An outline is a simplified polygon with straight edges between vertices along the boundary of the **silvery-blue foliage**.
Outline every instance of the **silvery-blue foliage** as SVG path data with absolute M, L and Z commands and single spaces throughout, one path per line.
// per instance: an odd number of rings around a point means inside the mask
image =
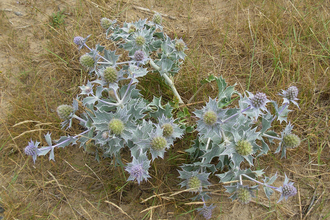
M 206 219 L 210 219 L 214 205 L 206 206 L 204 200 L 210 198 L 205 189 L 210 185 L 209 178 L 212 173 L 219 178 L 221 183 L 231 182 L 226 188 L 228 192 L 232 194 L 231 198 L 246 203 L 255 195 L 251 192 L 262 185 L 268 198 L 273 192 L 272 188 L 282 193 L 280 200 L 295 195 L 296 189 L 286 176 L 283 187 L 277 188 L 271 186 L 278 176 L 269 177 L 265 176 L 263 170 L 255 170 L 254 165 L 255 159 L 264 155 L 270 150 L 269 144 L 280 143 L 275 153 L 282 152 L 282 158 L 286 155 L 287 149 L 300 143 L 300 139 L 291 133 L 293 127 L 289 122 L 279 137 L 271 128 L 274 120 L 287 123 L 288 109 L 290 102 L 299 107 L 297 101 L 298 89 L 294 86 L 282 91 L 281 95 L 284 100 L 283 105 L 279 107 L 275 101 L 270 101 L 264 93 L 258 92 L 256 94 L 246 91 L 242 94 L 235 90 L 235 85 L 229 86 L 221 76 L 210 76 L 204 82 L 215 81 L 218 87 L 217 97 L 209 100 L 202 109 L 198 109 L 193 112 L 197 119 L 196 125 L 187 125 L 186 120 L 191 115 L 185 107 L 182 114 L 177 114 L 177 118 L 172 117 L 174 108 L 168 103 L 163 104 L 160 97 L 154 97 L 151 101 L 143 98 L 136 86 L 142 78 L 151 71 L 159 73 L 170 87 L 178 100 L 183 102 L 170 78 L 178 72 L 185 57 L 186 46 L 182 39 L 172 39 L 163 32 L 160 14 L 156 15 L 152 21 L 142 20 L 130 23 L 124 23 L 121 27 L 117 22 L 105 18 L 101 20 L 102 27 L 106 29 L 106 38 L 116 43 L 118 50 L 111 51 L 100 45 L 90 48 L 87 43 L 89 37 L 75 37 L 73 41 L 77 45 L 79 50 L 88 49 L 87 58 L 88 63 L 83 63 L 92 78 L 84 85 L 80 86 L 81 92 L 73 102 L 72 110 L 65 112 L 63 126 L 72 127 L 72 120 L 78 120 L 81 126 L 85 128 L 83 132 L 75 136 L 63 136 L 58 140 L 52 140 L 49 133 L 45 135 L 46 145 L 38 149 L 39 142 L 30 141 L 25 150 L 26 154 L 33 157 L 34 163 L 38 156 L 49 154 L 49 159 L 54 160 L 54 150 L 58 147 L 64 147 L 78 144 L 86 150 L 91 142 L 96 145 L 95 152 L 96 159 L 100 160 L 100 155 L 104 157 L 116 158 L 116 162 L 122 165 L 121 152 L 125 147 L 131 153 L 132 161 L 126 164 L 126 170 L 130 175 L 127 180 L 137 181 L 139 185 L 149 178 L 150 162 L 163 157 L 176 140 L 182 138 L 185 132 L 196 132 L 196 139 L 186 143 L 190 148 L 185 151 L 191 155 L 190 163 L 183 164 L 178 172 L 182 181 L 180 185 L 197 194 L 193 199 L 201 199 L 205 204 L 199 210 Z M 245 186 L 242 180 L 252 180 L 258 184 L 254 186 Z M 84 111 L 80 116 L 76 115 L 79 103 Z M 128 50 L 128 58 L 117 51 Z M 264 177 L 262 182 L 255 180 L 260 177 Z M 272 116 L 270 104 L 275 111 Z M 241 169 L 243 164 L 249 168 Z

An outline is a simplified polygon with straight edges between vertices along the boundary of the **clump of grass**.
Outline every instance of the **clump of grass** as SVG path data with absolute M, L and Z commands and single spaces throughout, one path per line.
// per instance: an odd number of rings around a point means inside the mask
M 50 15 L 50 24 L 53 28 L 57 28 L 65 24 L 65 21 L 64 20 L 66 16 L 65 17 L 64 11 L 59 11 L 55 13 L 52 13 L 51 17 Z

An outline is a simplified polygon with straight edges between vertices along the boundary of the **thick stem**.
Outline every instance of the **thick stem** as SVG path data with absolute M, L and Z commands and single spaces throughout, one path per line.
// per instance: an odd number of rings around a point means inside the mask
M 281 142 L 282 138 L 272 136 L 270 135 L 264 134 L 261 136 L 274 139 L 279 140 L 280 140 Z
M 91 93 L 92 96 L 98 99 L 98 101 L 102 102 L 102 103 L 114 106 L 119 106 L 119 103 L 111 103 L 103 100 L 99 98 L 92 94 Z
M 244 174 L 241 174 L 241 176 L 243 176 L 251 180 L 252 181 L 253 181 L 258 184 L 271 188 L 276 190 L 279 191 L 277 187 L 271 186 L 267 184 L 260 182 Z
M 239 115 L 239 114 L 244 112 L 250 109 L 251 107 L 252 106 L 248 106 L 245 110 L 244 108 L 241 112 L 238 112 L 224 120 L 224 121 L 221 122 L 224 123 L 236 116 Z
M 81 121 L 82 122 L 86 123 L 86 120 L 83 119 L 76 115 L 73 115 L 73 118 L 75 118 Z
M 167 84 L 171 87 L 172 91 L 177 99 L 178 99 L 180 104 L 184 104 L 184 103 L 181 98 L 181 97 L 177 91 L 175 86 L 173 82 L 167 75 L 168 74 L 161 74 L 164 78 Z M 152 67 L 158 71 L 160 71 L 161 68 L 154 63 L 153 60 L 150 59 L 150 62 L 149 62 Z
M 57 144 L 52 146 L 49 146 L 50 150 L 52 148 L 54 148 L 71 140 L 69 137 L 68 139 Z M 87 130 L 71 138 L 74 139 L 75 139 L 90 131 L 90 129 Z

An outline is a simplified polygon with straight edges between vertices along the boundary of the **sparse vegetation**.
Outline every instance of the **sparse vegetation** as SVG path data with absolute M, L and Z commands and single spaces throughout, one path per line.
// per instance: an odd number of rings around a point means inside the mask
M 212 83 L 203 83 L 210 75 L 223 76 L 230 85 L 238 82 L 237 90 L 263 91 L 269 99 L 280 101 L 277 91 L 296 85 L 299 89 L 299 107 L 289 117 L 295 127 L 295 132 L 302 140 L 300 147 L 288 151 L 286 160 L 280 160 L 280 155 L 270 153 L 257 160 L 256 168 L 266 168 L 267 173 L 278 173 L 283 179 L 286 172 L 297 187 L 298 195 L 287 203 L 276 204 L 278 197 L 269 202 L 260 191 L 253 203 L 246 206 L 233 204 L 216 179 L 211 180 L 210 192 L 212 196 L 214 219 L 229 218 L 244 214 L 254 219 L 325 219 L 329 217 L 329 177 L 327 173 L 329 166 L 329 108 L 330 104 L 329 65 L 329 14 L 325 6 L 328 1 L 275 1 L 247 0 L 226 2 L 208 0 L 182 1 L 138 1 L 137 5 L 129 2 L 96 0 L 92 1 L 62 2 L 61 6 L 68 14 L 65 18 L 65 26 L 54 31 L 44 24 L 49 24 L 49 18 L 59 7 L 53 2 L 35 0 L 26 2 L 2 4 L 0 9 L 17 7 L 25 16 L 20 17 L 9 11 L 0 11 L 1 47 L 0 75 L 1 79 L 0 120 L 0 206 L 6 210 L 1 214 L 7 219 L 112 219 L 198 219 L 197 210 L 202 204 L 190 202 L 191 195 L 180 190 L 177 167 L 189 160 L 183 150 L 190 148 L 192 137 L 185 137 L 174 145 L 165 156 L 164 160 L 155 160 L 151 165 L 150 181 L 140 185 L 126 181 L 129 175 L 119 166 L 115 166 L 107 159 L 96 162 L 95 157 L 74 146 L 56 152 L 56 163 L 49 162 L 47 158 L 39 158 L 35 166 L 30 158 L 24 155 L 24 149 L 29 140 L 42 140 L 45 133 L 52 132 L 53 137 L 79 133 L 83 129 L 75 122 L 70 130 L 62 131 L 56 111 L 57 106 L 64 103 L 71 104 L 73 99 L 80 91 L 79 86 L 87 83 L 88 73 L 81 70 L 78 53 L 72 39 L 77 35 L 86 36 L 91 34 L 89 41 L 93 44 L 99 43 L 110 48 L 115 48 L 101 33 L 100 18 L 105 17 L 128 22 L 147 17 L 151 19 L 153 15 L 135 6 L 147 8 L 169 15 L 162 20 L 166 30 L 173 37 L 182 38 L 189 48 L 185 62 L 174 81 L 179 93 L 187 104 L 176 113 L 178 117 L 191 114 L 195 108 L 201 108 L 209 96 L 217 96 L 216 84 Z M 162 96 L 164 101 L 173 101 L 173 94 L 170 89 L 158 75 L 150 73 L 138 87 L 146 99 L 152 100 L 153 96 Z M 282 131 L 286 125 L 276 122 L 273 128 L 278 132 Z M 124 152 L 123 160 L 131 161 L 128 153 Z M 95 147 L 90 142 L 89 149 Z

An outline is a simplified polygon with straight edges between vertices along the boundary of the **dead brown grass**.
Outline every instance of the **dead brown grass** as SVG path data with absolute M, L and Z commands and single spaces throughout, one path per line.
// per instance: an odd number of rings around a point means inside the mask
M 200 205 L 189 201 L 191 194 L 179 190 L 176 168 L 187 159 L 182 153 L 190 144 L 189 138 L 177 143 L 164 160 L 157 160 L 152 165 L 152 180 L 140 186 L 126 181 L 127 175 L 120 167 L 114 167 L 109 158 L 96 163 L 93 156 L 74 146 L 56 150 L 56 162 L 49 162 L 47 157 L 39 157 L 36 164 L 22 152 L 30 139 L 41 141 L 48 131 L 55 138 L 67 133 L 76 134 L 81 128 L 76 124 L 68 131 L 60 130 L 60 122 L 54 109 L 62 103 L 70 103 L 79 91 L 78 86 L 86 82 L 88 76 L 77 63 L 80 55 L 72 41 L 75 35 L 85 36 L 92 34 L 89 42 L 92 46 L 98 43 L 111 48 L 111 42 L 105 40 L 99 21 L 101 17 L 116 18 L 121 22 L 151 17 L 149 13 L 133 8 L 138 6 L 162 12 L 176 18 L 165 18 L 165 31 L 172 37 L 182 37 L 189 47 L 188 56 L 182 69 L 175 79 L 175 84 L 184 101 L 188 100 L 198 91 L 189 108 L 193 110 L 210 97 L 216 97 L 216 85 L 209 84 L 200 89 L 202 79 L 211 74 L 223 76 L 229 84 L 238 83 L 237 89 L 241 92 L 248 88 L 250 92 L 263 91 L 272 99 L 280 101 L 277 93 L 291 85 L 299 87 L 300 111 L 296 107 L 289 117 L 295 126 L 295 132 L 304 140 L 300 147 L 289 152 L 287 159 L 280 160 L 278 155 L 270 154 L 258 160 L 256 167 L 264 168 L 269 175 L 279 172 L 280 176 L 288 173 L 298 188 L 299 194 L 287 203 L 276 204 L 276 197 L 269 204 L 261 192 L 256 201 L 244 207 L 230 200 L 215 177 L 211 182 L 215 184 L 210 189 L 217 207 L 215 216 L 222 219 L 239 219 L 243 215 L 251 219 L 329 219 L 329 114 L 330 81 L 329 76 L 329 10 L 325 6 L 329 1 L 260 1 L 223 1 L 209 0 L 181 1 L 104 1 L 46 1 L 32 0 L 19 4 L 9 3 L 0 5 L 0 9 L 12 7 L 13 11 L 24 11 L 24 18 L 19 17 L 8 11 L 0 11 L 1 60 L 1 108 L 6 110 L 0 120 L 0 205 L 5 208 L 4 219 L 191 219 L 200 217 L 193 214 L 192 210 Z M 147 77 L 140 89 L 148 97 L 163 95 L 164 100 L 172 100 L 172 94 L 165 89 L 166 85 L 156 76 Z M 65 24 L 56 29 L 49 25 L 49 16 L 56 11 L 65 9 Z M 275 130 L 281 130 L 285 125 L 275 124 Z M 154 87 L 154 83 L 160 83 L 160 87 Z M 178 156 L 175 161 L 169 159 Z

